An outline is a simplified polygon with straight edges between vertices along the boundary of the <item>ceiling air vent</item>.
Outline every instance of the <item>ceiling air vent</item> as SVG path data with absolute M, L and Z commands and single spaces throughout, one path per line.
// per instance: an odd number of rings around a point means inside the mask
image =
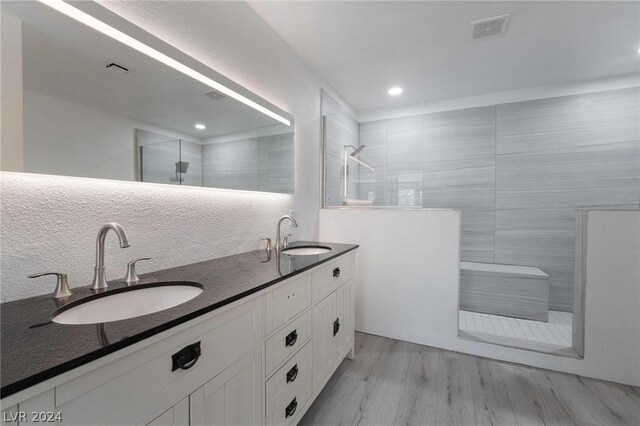
M 203 93 L 203 95 L 217 100 L 226 98 L 226 96 L 220 92 L 215 90 L 211 90 L 211 91 Z
M 499 16 L 477 21 L 471 23 L 473 29 L 472 38 L 474 40 L 502 35 L 506 30 L 511 14 L 506 14 Z
M 127 74 L 133 71 L 128 67 L 121 64 L 119 64 L 113 61 L 108 61 L 102 64 L 102 66 L 108 71 L 114 74 Z

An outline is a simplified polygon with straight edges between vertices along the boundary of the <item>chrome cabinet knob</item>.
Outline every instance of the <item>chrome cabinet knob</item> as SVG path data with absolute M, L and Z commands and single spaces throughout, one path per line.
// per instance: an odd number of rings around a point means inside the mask
M 138 261 L 147 260 L 151 260 L 150 256 L 149 257 L 141 258 L 131 261 L 127 263 L 127 272 L 124 280 L 128 285 L 132 285 L 138 283 L 139 279 L 138 275 L 137 275 L 135 266 Z
M 63 273 L 51 272 L 44 273 L 38 273 L 29 275 L 28 278 L 35 278 L 48 275 L 56 275 L 57 279 L 56 287 L 52 297 L 56 299 L 64 299 L 70 297 L 72 293 L 68 285 L 67 274 Z

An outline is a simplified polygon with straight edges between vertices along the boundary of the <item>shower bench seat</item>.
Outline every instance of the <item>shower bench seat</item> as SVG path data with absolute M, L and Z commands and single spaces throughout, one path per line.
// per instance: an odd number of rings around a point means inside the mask
M 462 261 L 460 265 L 460 309 L 477 312 L 548 322 L 549 302 L 549 275 L 537 267 L 470 262 Z

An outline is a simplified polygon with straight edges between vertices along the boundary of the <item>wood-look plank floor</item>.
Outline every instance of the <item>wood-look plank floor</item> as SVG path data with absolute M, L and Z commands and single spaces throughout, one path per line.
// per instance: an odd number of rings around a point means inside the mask
M 640 425 L 640 388 L 622 385 L 482 358 L 356 332 L 356 358 L 352 361 L 345 359 L 301 421 L 299 425 L 521 425 Z

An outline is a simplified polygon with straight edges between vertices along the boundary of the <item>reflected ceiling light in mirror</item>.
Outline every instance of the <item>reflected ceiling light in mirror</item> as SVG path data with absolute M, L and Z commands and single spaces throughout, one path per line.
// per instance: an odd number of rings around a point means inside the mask
M 40 2 L 128 46 L 208 86 L 286 125 L 290 126 L 291 122 L 287 119 L 259 104 L 253 101 L 191 68 L 177 61 L 155 49 L 143 43 L 107 24 L 74 7 L 62 0 L 37 0 Z
M 397 96 L 403 93 L 403 89 L 400 87 L 393 87 L 388 90 L 388 94 L 392 96 Z
M 203 130 L 207 128 L 206 127 L 205 125 L 200 123 L 196 123 L 194 127 L 199 130 Z

